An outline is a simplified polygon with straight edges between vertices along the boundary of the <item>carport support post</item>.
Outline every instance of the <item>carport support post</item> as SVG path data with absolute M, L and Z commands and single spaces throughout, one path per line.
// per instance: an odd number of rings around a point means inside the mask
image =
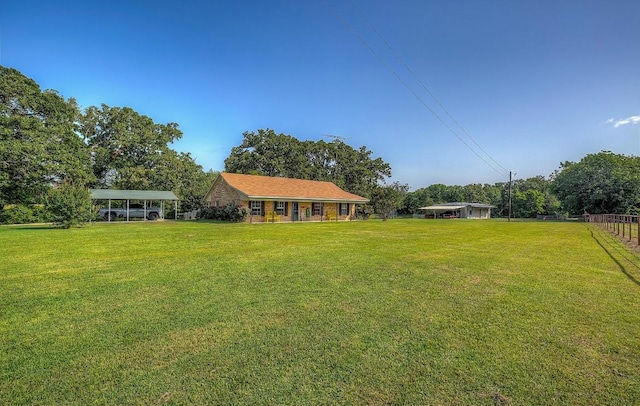
M 109 199 L 108 202 L 108 221 L 111 222 L 111 199 Z

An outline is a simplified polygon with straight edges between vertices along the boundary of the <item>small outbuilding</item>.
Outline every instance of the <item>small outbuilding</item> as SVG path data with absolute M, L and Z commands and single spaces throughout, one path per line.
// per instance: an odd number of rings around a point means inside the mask
M 419 208 L 419 210 L 426 210 L 428 213 L 424 216 L 427 218 L 457 218 L 480 219 L 489 219 L 491 209 L 496 207 L 491 205 L 479 203 L 454 202 L 450 203 L 446 203 L 433 205 Z

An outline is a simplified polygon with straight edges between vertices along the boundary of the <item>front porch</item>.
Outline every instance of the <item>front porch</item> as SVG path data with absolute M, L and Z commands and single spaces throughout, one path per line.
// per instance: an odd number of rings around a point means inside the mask
M 295 201 L 291 202 L 273 201 L 248 201 L 243 203 L 249 210 L 248 221 L 252 223 L 257 222 L 268 222 L 272 223 L 281 222 L 300 222 L 347 221 L 351 219 L 355 212 L 355 205 L 350 203 L 328 202 L 299 202 Z

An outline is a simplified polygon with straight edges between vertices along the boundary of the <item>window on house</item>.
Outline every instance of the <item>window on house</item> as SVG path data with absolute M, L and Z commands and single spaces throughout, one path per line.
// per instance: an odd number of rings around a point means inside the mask
M 340 215 L 348 215 L 348 203 L 340 203 Z
M 250 204 L 251 215 L 258 215 L 256 216 L 262 215 L 262 202 L 258 201 L 251 201 Z
M 313 215 L 316 216 L 321 216 L 322 214 L 322 203 L 318 203 L 314 202 L 312 205 Z
M 277 214 L 282 215 L 287 215 L 287 206 L 286 202 L 279 201 L 274 203 L 274 208 Z

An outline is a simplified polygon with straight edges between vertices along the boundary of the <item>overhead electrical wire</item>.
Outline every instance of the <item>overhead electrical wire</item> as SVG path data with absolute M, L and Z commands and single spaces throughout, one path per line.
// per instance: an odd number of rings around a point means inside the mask
M 420 83 L 423 88 L 446 114 L 485 155 L 505 172 L 500 171 L 483 157 L 456 132 L 445 120 L 441 118 L 421 96 L 388 64 L 340 14 L 324 0 L 321 0 L 329 11 L 339 21 L 361 42 L 363 46 L 369 50 L 386 68 L 390 72 L 412 93 L 414 97 L 464 145 L 475 155 L 489 167 L 502 176 L 508 171 L 492 157 L 473 139 L 429 90 L 419 78 L 408 66 L 363 14 L 354 4 L 352 0 L 350 0 L 351 6 L 357 11 L 360 16 L 378 36 L 400 62 L 407 71 Z
M 476 141 L 449 112 L 423 82 L 405 62 L 395 50 L 375 27 L 354 2 L 353 0 L 348 0 L 351 6 L 360 16 L 370 28 L 380 39 L 402 65 L 416 80 L 427 93 L 456 125 L 490 160 L 506 172 L 509 171 L 501 165 L 487 152 L 479 145 Z

